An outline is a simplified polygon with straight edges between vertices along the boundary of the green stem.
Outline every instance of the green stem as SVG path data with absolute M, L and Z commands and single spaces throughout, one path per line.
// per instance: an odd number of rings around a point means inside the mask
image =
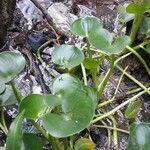
M 30 121 L 35 128 L 41 132 L 39 133 L 43 133 L 42 134 L 48 142 L 52 145 L 53 149 L 54 150 L 62 150 L 63 149 L 58 140 L 55 138 L 49 135 L 44 131 L 46 130 L 43 130 L 43 128 L 37 124 L 34 120 L 30 120 Z
M 104 102 L 99 104 L 97 107 L 98 108 L 102 107 L 114 101 L 115 98 L 120 86 L 122 80 L 124 75 L 127 68 L 127 66 L 122 73 L 117 85 L 115 92 L 113 96 L 110 100 L 106 101 L 104 101 Z
M 109 116 L 113 114 L 117 111 L 121 109 L 121 108 L 125 106 L 129 103 L 135 100 L 142 95 L 149 91 L 150 91 L 150 88 L 149 88 L 145 90 L 141 92 L 140 92 L 136 95 L 124 102 L 115 108 L 108 112 L 98 117 L 91 122 L 94 123 L 95 123 L 100 120 Z
M 112 58 L 111 62 L 110 67 L 105 76 L 101 82 L 98 86 L 97 90 L 98 92 L 98 97 L 100 97 L 102 95 L 103 91 L 105 88 L 108 81 L 109 80 L 114 68 L 114 64 L 115 60 L 113 55 Z
M 107 147 L 107 150 L 111 150 L 111 133 L 109 128 L 106 128 L 108 133 Z M 107 125 L 102 119 L 101 122 L 105 128 Z M 95 125 L 93 126 L 100 127 L 100 125 L 99 125 Z
M 109 126 L 97 125 L 92 125 L 96 127 L 104 128 L 112 130 L 114 130 L 114 129 L 120 132 L 124 133 L 129 134 L 129 131 L 123 129 L 111 127 Z
M 8 132 L 0 122 L 0 128 L 4 133 L 6 136 Z
M 87 85 L 87 80 L 86 71 L 84 66 L 82 62 L 81 64 L 82 74 L 83 74 L 84 84 Z
M 126 48 L 130 51 L 135 55 L 136 55 L 141 62 L 145 68 L 149 76 L 150 76 L 150 69 L 144 60 L 135 50 L 128 46 Z
M 11 81 L 10 80 L 10 84 L 15 95 L 19 105 L 20 101 L 21 103 L 21 101 L 18 91 L 15 86 L 13 82 Z
M 146 90 L 147 89 L 142 83 L 137 80 L 132 76 L 126 72 L 123 73 L 131 80 L 143 89 Z M 124 70 L 117 65 L 116 66 L 122 73 L 123 71 Z M 150 91 L 147 91 L 148 94 L 150 94 Z
M 131 46 L 135 40 L 136 36 L 140 26 L 143 16 L 142 14 L 135 14 L 135 16 L 132 27 L 130 36 L 131 40 L 131 44 L 130 42 Z
M 86 38 L 87 44 L 87 49 L 89 56 L 89 58 L 92 58 L 92 56 L 90 48 L 90 44 L 88 38 Z
M 113 131 L 113 139 L 114 145 L 114 149 L 118 150 L 118 134 L 116 128 L 117 128 L 116 123 L 116 122 L 115 118 L 111 115 L 108 117 L 112 120 L 113 128 L 114 128 Z

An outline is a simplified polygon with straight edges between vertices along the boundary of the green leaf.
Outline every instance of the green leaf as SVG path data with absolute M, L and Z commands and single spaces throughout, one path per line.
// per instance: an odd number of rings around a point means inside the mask
M 56 64 L 58 64 L 64 67 L 65 68 L 71 69 L 72 68 L 77 66 L 81 64 L 81 63 L 84 59 L 84 55 L 82 51 L 76 47 L 72 45 L 62 45 L 53 50 L 52 55 L 52 61 Z
M 19 150 L 21 149 L 22 137 L 23 136 L 22 133 L 22 123 L 23 119 L 24 111 L 20 113 L 15 119 L 12 123 L 9 129 L 8 136 L 7 134 L 6 146 L 6 150 Z
M 52 90 L 54 94 L 63 90 L 63 91 L 67 91 L 68 89 L 73 91 L 77 89 L 77 88 L 81 88 L 82 85 L 81 84 L 79 79 L 70 75 L 71 74 L 66 73 L 64 74 L 63 74 L 59 76 L 54 80 Z
M 2 81 L 0 81 L 0 96 L 2 92 L 3 93 L 6 88 L 5 83 Z
M 26 62 L 24 58 L 19 52 L 15 51 L 11 52 L 12 51 L 3 51 L 5 52 L 1 52 L 0 55 L 0 80 L 5 82 L 5 83 L 10 81 L 19 73 L 24 69 Z
M 73 22 L 73 24 L 71 26 L 71 32 L 76 35 L 84 37 L 88 37 L 89 33 L 94 29 L 94 30 L 98 28 L 102 28 L 102 23 L 98 18 L 89 16 L 88 17 L 82 18 L 80 18 Z
M 141 107 L 141 102 L 137 100 L 138 101 L 135 101 L 129 104 L 126 110 L 125 111 L 125 117 L 128 119 L 135 118 L 137 114 Z
M 35 119 L 39 117 L 43 114 L 44 110 L 45 106 L 46 107 L 44 103 L 44 96 L 37 94 L 33 94 L 31 95 L 30 95 L 26 97 L 22 100 L 19 108 L 20 112 L 24 110 L 25 110 L 24 117 L 30 119 Z
M 43 146 L 44 142 L 38 137 L 34 134 L 28 133 L 30 134 L 23 134 L 23 141 L 22 145 L 21 150 L 43 150 Z
M 101 64 L 101 61 L 94 60 L 93 58 L 85 58 L 83 62 L 84 67 L 87 69 L 94 69 L 98 68 L 99 64 Z
M 82 138 L 78 140 L 75 144 L 75 150 L 94 150 L 94 144 L 91 140 L 84 138 Z
M 127 148 L 127 150 L 149 150 L 150 146 L 150 123 L 133 123 L 130 128 L 130 133 L 129 140 Z
M 125 3 L 124 5 L 119 5 L 118 8 L 119 17 L 119 21 L 123 23 L 127 23 L 129 21 L 133 20 L 135 15 L 133 14 L 127 13 L 126 11 L 126 7 L 130 4 Z
M 142 4 L 138 4 L 132 3 L 127 6 L 126 11 L 129 13 L 139 14 L 143 14 L 147 11 L 150 10 L 150 2 L 146 2 Z
M 81 131 L 88 126 L 92 119 L 94 114 L 94 107 L 93 102 L 90 97 L 83 92 L 79 89 L 74 90 L 74 92 L 70 92 L 69 89 L 63 93 L 60 94 L 61 105 L 61 109 L 63 109 L 58 113 L 49 113 L 44 116 L 41 118 L 43 122 L 43 126 L 52 136 L 62 138 L 60 137 L 65 137 L 70 136 Z
M 103 48 L 103 52 L 109 55 L 114 54 L 120 54 L 126 47 L 126 46 L 130 44 L 130 40 L 131 41 L 129 36 L 123 36 L 116 38 L 117 39 L 113 42 L 115 43 L 112 43 L 112 45 L 104 49 Z
M 4 92 L 0 94 L 0 106 L 4 106 L 11 105 L 17 103 L 17 100 L 15 95 L 13 91 L 11 86 L 7 85 L 5 91 Z
M 141 26 L 140 27 L 140 33 L 141 33 L 147 36 L 148 37 L 150 37 L 150 17 L 144 16 L 142 22 Z
M 105 29 L 101 28 L 97 29 L 97 30 L 95 29 L 90 32 L 90 33 L 88 38 L 91 45 L 92 45 L 96 48 L 101 50 L 108 47 L 109 46 L 110 46 L 113 40 L 113 37 L 111 33 Z
M 146 47 L 146 49 L 144 49 L 149 55 L 150 53 L 150 45 L 149 43 Z

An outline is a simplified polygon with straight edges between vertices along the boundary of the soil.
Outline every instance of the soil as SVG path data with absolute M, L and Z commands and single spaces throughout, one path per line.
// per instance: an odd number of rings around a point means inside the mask
M 52 76 L 49 76 L 47 72 L 36 57 L 35 51 L 31 44 L 29 44 L 28 39 L 29 35 L 33 35 L 35 34 L 41 36 L 46 35 L 48 39 L 52 39 L 56 40 L 56 37 L 54 33 L 41 17 L 37 18 L 35 17 L 33 22 L 30 22 L 31 27 L 33 28 L 29 29 L 29 21 L 26 19 L 20 9 L 16 8 L 15 15 L 13 23 L 8 32 L 9 38 L 9 46 L 19 50 L 25 56 L 28 61 L 28 64 L 26 68 L 18 77 L 14 79 L 14 82 L 18 88 L 21 92 L 23 96 L 28 95 L 32 91 L 40 90 L 45 93 L 50 92 L 50 87 L 52 83 Z M 85 16 L 91 14 L 100 18 L 104 23 L 104 27 L 113 32 L 115 28 L 115 22 L 117 14 L 117 3 L 111 0 L 83 0 L 73 0 L 72 6 L 68 1 L 58 0 L 64 3 L 71 8 L 70 11 L 78 16 Z M 132 75 L 143 84 L 150 83 L 150 79 L 145 70 L 136 57 L 132 55 L 126 59 L 121 62 L 122 67 L 129 66 L 128 72 Z M 107 150 L 108 134 L 107 129 L 97 127 L 93 127 L 89 132 L 89 135 L 95 144 L 95 150 Z M 127 78 L 124 78 L 119 92 L 117 96 L 117 100 L 109 106 L 106 110 L 107 111 L 113 108 L 127 99 L 128 97 L 126 94 L 127 90 L 137 86 Z M 145 95 L 139 98 L 143 104 L 141 109 L 138 114 L 137 118 L 141 121 L 150 122 L 150 95 Z M 104 99 L 108 99 L 113 94 L 120 76 L 120 72 L 117 70 L 115 70 L 108 84 L 103 96 Z M 117 112 L 115 116 L 117 123 L 117 127 L 123 129 L 128 129 L 128 125 L 133 121 L 131 120 L 126 120 L 123 114 L 124 110 Z M 54 44 L 53 41 L 49 47 L 43 51 L 47 55 L 43 55 L 43 60 L 45 61 L 49 68 L 53 69 L 54 73 L 57 74 L 57 71 L 51 61 L 51 57 L 49 55 L 52 51 Z M 17 106 L 11 106 L 5 108 L 5 115 L 8 120 L 8 126 L 15 117 L 17 113 Z M 128 135 L 120 132 L 118 133 L 119 139 L 119 150 L 125 150 L 127 145 Z M 100 74 L 105 74 L 108 68 L 109 64 L 107 62 L 101 67 Z M 0 130 L 0 146 L 4 145 L 6 138 L 4 134 Z M 60 43 L 68 42 L 68 38 L 60 34 Z M 28 132 L 32 126 L 26 121 L 25 128 Z M 108 119 L 103 121 L 107 124 L 111 126 L 111 121 Z M 112 143 L 111 150 L 115 149 Z M 57 2 L 53 0 L 51 3 Z M 146 56 L 145 59 L 149 60 Z

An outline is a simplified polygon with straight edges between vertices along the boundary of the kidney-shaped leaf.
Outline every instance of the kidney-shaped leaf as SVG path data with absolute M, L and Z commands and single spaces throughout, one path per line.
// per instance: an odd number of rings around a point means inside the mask
M 15 95 L 13 91 L 11 86 L 6 85 L 6 88 L 4 92 L 0 94 L 0 106 L 4 106 L 11 105 L 17 103 L 17 100 Z
M 30 134 L 32 133 L 28 134 L 23 134 L 23 141 L 21 146 L 21 150 L 42 150 L 43 148 L 44 141 L 43 141 L 38 137 L 34 134 Z
M 96 17 L 88 16 L 89 17 L 81 18 L 80 18 L 73 22 L 73 24 L 71 26 L 71 32 L 76 35 L 78 35 L 84 37 L 88 37 L 88 35 L 94 28 L 94 30 L 98 28 L 102 28 L 102 22 L 97 18 Z
M 24 58 L 19 52 L 15 51 L 4 51 L 6 52 L 1 52 L 0 55 L 0 80 L 2 80 L 6 82 L 7 82 L 11 81 L 14 77 L 24 69 L 26 62 Z
M 84 55 L 82 51 L 78 48 L 72 45 L 62 45 L 53 50 L 52 55 L 52 61 L 56 64 L 58 64 L 66 68 L 70 69 L 79 65 L 83 61 L 84 57 Z
M 21 101 L 20 108 L 19 108 L 21 113 L 22 110 L 25 110 L 24 117 L 27 118 L 31 119 L 35 119 L 39 117 L 40 117 L 40 114 L 41 116 L 43 112 L 45 107 L 44 102 L 44 97 L 41 95 L 37 94 L 34 94 L 30 95 L 26 97 Z
M 113 37 L 111 33 L 105 29 L 101 28 L 97 29 L 98 30 L 94 29 L 90 32 L 90 33 L 88 38 L 91 45 L 92 45 L 96 48 L 98 49 L 102 49 L 106 48 L 111 45 L 112 41 L 113 41 Z
M 22 139 L 22 135 L 23 137 L 22 132 L 22 123 L 23 119 L 24 111 L 20 113 L 12 123 L 9 130 L 7 137 L 6 144 L 6 150 L 19 150 L 21 149 Z
M 77 89 L 77 88 L 81 88 L 82 85 L 81 84 L 79 79 L 70 75 L 71 74 L 66 73 L 64 74 L 63 74 L 59 76 L 54 80 L 52 89 L 54 94 L 63 90 L 64 91 L 66 90 L 67 92 L 68 89 L 73 91 Z
M 127 150 L 149 150 L 150 146 L 150 123 L 135 123 L 131 125 L 130 130 L 129 142 L 128 143 Z
M 94 144 L 90 139 L 84 138 L 79 139 L 77 142 L 76 141 L 74 148 L 75 146 L 75 150 L 94 150 Z
M 104 49 L 103 48 L 103 52 L 109 55 L 114 54 L 118 54 L 122 52 L 126 47 L 126 46 L 130 44 L 130 40 L 131 41 L 129 36 L 122 36 L 117 38 L 116 38 L 114 42 L 113 44 L 112 42 L 112 45 Z
M 62 94 L 61 94 L 60 98 L 62 103 L 61 104 L 62 111 L 58 114 L 54 113 L 49 113 L 42 117 L 41 120 L 42 118 L 44 128 L 53 136 L 56 137 L 66 137 L 74 134 L 79 132 L 88 126 L 93 117 L 94 111 L 94 107 L 93 102 L 90 97 L 80 90 L 74 90 L 76 91 L 72 92 L 67 91 Z

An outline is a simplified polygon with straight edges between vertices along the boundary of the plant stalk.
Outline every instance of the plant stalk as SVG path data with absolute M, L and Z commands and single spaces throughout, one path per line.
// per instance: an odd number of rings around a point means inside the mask
M 149 91 L 150 91 L 150 88 L 146 89 L 143 91 L 134 96 L 121 104 L 115 108 L 108 112 L 98 117 L 92 121 L 93 124 L 104 118 L 105 118 L 113 114 L 117 111 L 119 110 L 126 105 L 131 102 L 135 100 L 142 95 Z
M 45 131 L 44 129 L 43 131 L 43 128 L 37 124 L 34 120 L 30 120 L 30 121 L 35 128 L 41 132 L 39 133 L 43 133 L 42 134 L 48 142 L 52 145 L 53 149 L 54 150 L 63 150 L 63 149 L 58 140 L 50 135 L 48 135 Z
M 115 66 L 115 59 L 113 55 L 112 58 L 111 62 L 110 67 L 102 81 L 98 86 L 97 90 L 98 92 L 98 96 L 99 98 L 102 94 L 107 84 L 108 80 L 109 80 Z

